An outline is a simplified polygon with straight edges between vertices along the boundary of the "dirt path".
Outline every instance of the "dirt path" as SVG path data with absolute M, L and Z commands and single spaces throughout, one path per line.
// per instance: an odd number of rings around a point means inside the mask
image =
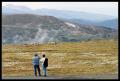
M 73 76 L 51 76 L 43 77 L 45 76 L 37 77 L 29 76 L 23 77 L 17 76 L 19 77 L 2 77 L 2 79 L 118 79 L 118 75 L 116 74 L 110 74 L 108 75 L 109 74 L 105 75 L 98 74 L 100 75 L 87 75 Z

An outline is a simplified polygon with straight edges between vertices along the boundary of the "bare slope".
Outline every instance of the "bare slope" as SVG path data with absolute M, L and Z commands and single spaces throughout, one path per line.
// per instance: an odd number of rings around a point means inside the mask
M 110 28 L 94 26 L 95 25 L 81 25 L 74 23 L 69 22 L 67 21 L 63 21 L 55 17 L 51 16 L 45 16 L 29 14 L 16 14 L 14 15 L 3 15 L 2 18 L 2 39 L 3 43 L 34 43 L 52 42 L 50 41 L 55 42 L 55 41 L 58 42 L 69 42 L 73 41 L 73 42 L 85 40 L 100 39 L 113 38 L 117 38 L 117 30 Z

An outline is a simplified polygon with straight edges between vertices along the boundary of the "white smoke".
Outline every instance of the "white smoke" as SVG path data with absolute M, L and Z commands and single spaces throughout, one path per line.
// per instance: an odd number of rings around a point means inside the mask
M 23 40 L 23 39 L 20 35 L 16 35 L 13 37 L 14 43 L 17 43 Z
M 38 33 L 37 31 L 35 38 L 30 42 L 35 43 L 41 43 L 45 42 L 48 38 L 48 34 L 47 31 L 40 28 L 38 28 Z
M 45 41 L 45 40 L 48 36 L 48 34 L 46 33 L 44 33 L 39 41 L 40 43 L 41 41 L 41 43 Z
M 49 42 L 53 42 L 55 40 L 52 36 L 49 40 Z

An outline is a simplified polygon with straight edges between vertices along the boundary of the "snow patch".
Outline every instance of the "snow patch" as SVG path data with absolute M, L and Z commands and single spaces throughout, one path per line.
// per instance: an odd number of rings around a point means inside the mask
M 68 22 L 65 22 L 66 25 L 67 23 L 67 25 L 75 28 L 77 26 L 73 24 Z

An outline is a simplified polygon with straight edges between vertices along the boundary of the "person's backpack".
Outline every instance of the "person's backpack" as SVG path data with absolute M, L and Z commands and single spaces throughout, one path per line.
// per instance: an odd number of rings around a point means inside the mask
M 44 67 L 48 67 L 48 58 L 45 58 L 44 65 Z

